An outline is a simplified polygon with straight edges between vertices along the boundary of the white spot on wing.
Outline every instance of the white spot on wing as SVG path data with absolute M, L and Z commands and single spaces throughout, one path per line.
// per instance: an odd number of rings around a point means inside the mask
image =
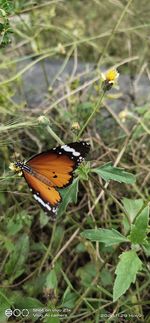
M 37 194 L 33 194 L 34 197 L 36 201 L 37 201 L 45 208 L 50 211 L 51 209 L 51 207 L 50 207 L 49 203 L 45 203 L 41 197 L 40 199 L 40 196 L 35 195 Z
M 53 213 L 57 213 L 57 208 L 53 207 L 52 209 Z
M 64 145 L 60 147 L 64 150 L 64 151 L 72 153 L 74 157 L 75 156 L 76 158 L 76 156 L 80 156 L 80 152 L 78 152 L 74 149 L 68 146 L 68 145 Z

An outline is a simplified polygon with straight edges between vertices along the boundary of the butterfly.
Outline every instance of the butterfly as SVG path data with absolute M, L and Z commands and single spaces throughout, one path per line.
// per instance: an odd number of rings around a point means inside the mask
M 90 149 L 90 145 L 83 141 L 62 145 L 44 152 L 38 154 L 29 159 L 27 162 L 18 161 L 14 163 L 16 171 L 21 172 L 25 179 L 32 193 L 34 198 L 39 204 L 44 211 L 49 215 L 52 220 L 55 220 L 59 205 L 62 199 L 59 190 L 68 186 L 72 183 L 73 179 L 73 172 L 80 164 L 88 153 Z

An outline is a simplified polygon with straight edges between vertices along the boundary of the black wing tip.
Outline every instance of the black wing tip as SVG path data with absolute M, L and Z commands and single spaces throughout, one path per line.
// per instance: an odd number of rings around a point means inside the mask
M 72 143 L 72 148 L 73 146 L 75 150 L 79 151 L 82 158 L 84 159 L 84 157 L 86 157 L 90 150 L 90 144 L 88 142 L 84 141 L 78 141 L 80 142 L 76 142 Z M 79 163 L 83 161 L 82 160 L 80 161 L 79 162 Z
M 55 148 L 55 152 L 59 155 L 67 155 L 70 159 L 74 161 L 75 163 L 73 170 L 81 164 L 84 160 L 84 159 L 88 153 L 90 149 L 90 144 L 84 141 L 80 141 L 78 142 L 74 142 L 62 145 Z
M 79 141 L 77 142 L 73 142 L 59 146 L 58 147 L 53 149 L 54 151 L 55 149 L 58 154 L 61 154 L 62 152 L 67 154 L 71 154 L 75 157 L 76 157 L 80 156 L 84 158 L 88 153 L 90 149 L 90 144 L 85 141 Z

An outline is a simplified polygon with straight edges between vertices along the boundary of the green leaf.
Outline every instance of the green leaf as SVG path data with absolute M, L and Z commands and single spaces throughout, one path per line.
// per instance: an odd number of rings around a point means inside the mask
M 45 286 L 46 288 L 53 289 L 57 288 L 58 280 L 57 282 L 57 277 L 55 271 L 55 269 L 52 269 L 48 274 L 46 279 Z
M 9 252 L 7 253 L 11 253 L 15 250 L 15 246 L 12 240 L 7 236 L 3 234 L 4 235 L 0 234 L 0 237 L 1 241 L 4 241 L 4 245 L 5 249 Z
M 64 189 L 61 191 L 60 191 L 62 198 L 62 202 L 59 208 L 58 212 L 58 216 L 62 215 L 65 211 L 67 207 L 67 205 L 71 202 L 77 203 L 75 202 L 77 202 L 78 186 L 79 179 L 77 177 L 70 186 L 65 189 Z
M 127 291 L 133 281 L 134 284 L 136 278 L 136 274 L 137 274 L 140 269 L 141 271 L 142 266 L 142 262 L 141 261 L 134 250 L 129 250 L 131 251 L 124 252 L 119 256 L 120 260 L 118 264 L 115 272 L 117 276 L 116 277 L 113 290 L 113 301 L 115 301 Z
M 16 297 L 14 304 L 14 307 L 20 309 L 20 310 L 27 309 L 28 309 L 29 313 L 27 317 L 27 319 L 33 322 L 37 321 L 37 315 L 36 317 L 35 313 L 39 315 L 39 321 L 41 320 L 42 316 L 42 310 L 40 313 L 40 309 L 44 308 L 44 306 L 38 299 L 31 297 L 27 297 L 23 295 L 21 296 L 23 297 Z
M 144 128 L 140 125 L 135 129 L 135 130 L 132 137 L 134 141 L 140 138 L 145 132 Z
M 131 231 L 129 236 L 128 237 L 131 241 L 131 242 L 135 244 L 139 244 L 143 243 L 144 239 L 146 239 L 147 232 L 149 219 L 149 208 L 147 207 L 145 207 L 137 217 L 134 224 L 131 227 Z
M 76 253 L 81 253 L 86 251 L 86 248 L 84 244 L 82 243 L 78 243 L 76 247 L 75 248 Z
M 88 229 L 90 230 L 86 230 L 81 233 L 81 236 L 90 240 L 95 241 L 101 242 L 105 244 L 106 246 L 110 246 L 116 244 L 127 241 L 129 241 L 126 237 L 121 234 L 117 230 L 113 229 L 109 230 L 110 229 Z
M 29 216 L 25 210 L 23 210 L 19 213 L 18 213 L 8 221 L 7 226 L 8 235 L 13 236 L 17 234 L 15 233 L 17 233 L 26 226 L 30 227 L 31 225 L 31 221 L 32 221 L 30 216 Z
M 39 219 L 40 223 L 40 227 L 43 228 L 46 224 L 47 226 L 48 221 L 49 223 L 49 218 L 47 214 L 46 216 L 46 213 L 42 210 L 41 210 Z
M 95 265 L 91 262 L 88 262 L 85 266 L 79 267 L 76 273 L 76 276 L 80 278 L 82 282 L 83 285 L 87 287 L 89 287 L 89 284 L 90 286 L 93 279 L 96 275 L 96 269 Z
M 61 239 L 62 241 L 65 233 L 64 230 L 64 228 L 60 225 L 58 225 L 55 230 L 54 238 L 53 241 L 52 245 L 54 250 L 55 250 L 59 247 Z
M 46 317 L 43 322 L 44 323 L 60 323 L 60 319 L 57 317 Z
M 7 275 L 11 275 L 10 280 L 11 281 L 18 277 L 24 272 L 25 268 L 24 269 L 24 264 L 28 256 L 29 248 L 29 239 L 28 235 L 24 234 L 18 239 L 18 240 L 16 244 L 15 249 L 10 256 L 9 261 L 6 263 L 5 270 L 7 274 Z
M 43 304 L 37 299 L 32 297 L 28 297 L 22 296 L 24 297 L 19 297 L 15 299 L 15 304 L 14 302 L 15 307 L 21 309 L 25 308 L 29 309 L 38 308 L 42 308 L 43 306 Z
M 18 233 L 22 228 L 22 224 L 21 222 L 17 222 L 15 223 L 13 219 L 9 219 L 11 220 L 8 222 L 7 228 L 8 234 L 14 236 L 12 235 L 16 235 L 16 233 Z
M 141 209 L 143 205 L 143 203 L 144 203 L 142 199 L 136 199 L 132 200 L 134 199 L 123 198 L 122 203 L 123 201 L 123 205 L 130 219 L 131 222 L 131 224 L 138 213 Z
M 90 165 L 89 161 L 88 163 L 87 161 L 85 165 L 83 162 L 80 166 L 80 167 L 77 168 L 76 173 L 79 177 L 80 180 L 84 180 L 85 181 L 89 179 Z
M 1 290 L 0 292 L 0 323 L 4 323 L 7 322 L 7 318 L 5 314 L 5 310 L 7 309 L 11 309 L 11 305 L 12 305 L 11 303 L 6 296 Z
M 113 166 L 112 162 L 109 162 L 100 167 L 92 169 L 92 172 L 94 172 L 101 176 L 101 177 L 106 181 L 112 180 L 117 181 L 121 183 L 123 182 L 124 183 L 131 184 L 135 183 L 136 180 L 134 175 L 124 171 L 124 169 Z
M 28 295 L 33 296 L 38 296 L 38 295 L 43 293 L 43 287 L 46 281 L 47 276 L 47 272 L 44 272 L 39 275 L 41 276 L 38 276 L 38 275 L 34 277 L 34 278 L 29 281 L 27 281 L 24 285 L 24 289 Z
M 112 274 L 109 269 L 105 268 L 101 271 L 101 278 L 102 286 L 105 287 L 107 286 L 112 285 Z
M 150 240 L 146 241 L 148 240 L 144 241 L 143 246 L 143 248 L 147 257 L 150 257 Z
M 83 110 L 83 111 L 86 110 L 92 110 L 94 105 L 93 103 L 86 101 L 88 102 L 83 102 L 77 105 L 79 106 L 77 106 L 78 112 L 79 112 Z
M 4 11 L 8 14 L 12 12 L 13 10 L 13 4 L 12 0 L 0 0 L 0 8 L 4 10 L 6 10 Z
M 63 296 L 63 298 L 61 306 L 63 307 L 70 308 L 74 308 L 76 300 L 77 300 L 77 295 L 73 292 L 71 292 L 69 287 L 68 286 Z
M 143 115 L 148 112 L 149 112 L 149 105 L 147 102 L 145 105 L 136 107 L 135 110 L 139 115 Z
M 8 235 L 12 236 L 16 234 L 18 232 L 23 228 L 23 224 L 22 220 L 16 219 L 16 217 L 12 217 L 14 218 L 11 218 L 7 224 L 7 229 Z

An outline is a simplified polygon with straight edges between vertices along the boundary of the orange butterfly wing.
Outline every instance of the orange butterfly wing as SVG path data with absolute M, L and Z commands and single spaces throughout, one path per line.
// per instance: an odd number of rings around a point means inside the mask
M 53 220 L 55 218 L 57 211 L 59 202 L 61 201 L 61 197 L 59 193 L 54 187 L 48 186 L 44 183 L 42 182 L 34 176 L 29 173 L 25 171 L 23 171 L 23 174 L 32 192 L 34 199 L 38 202 L 45 212 L 49 214 Z
M 68 186 L 71 182 L 73 178 L 72 174 L 75 166 L 75 162 L 72 160 L 66 155 L 61 155 L 54 153 L 50 151 L 50 152 L 43 153 L 34 158 L 27 162 L 27 165 L 31 167 L 33 171 L 34 171 L 42 175 L 49 180 L 52 186 L 60 188 Z

